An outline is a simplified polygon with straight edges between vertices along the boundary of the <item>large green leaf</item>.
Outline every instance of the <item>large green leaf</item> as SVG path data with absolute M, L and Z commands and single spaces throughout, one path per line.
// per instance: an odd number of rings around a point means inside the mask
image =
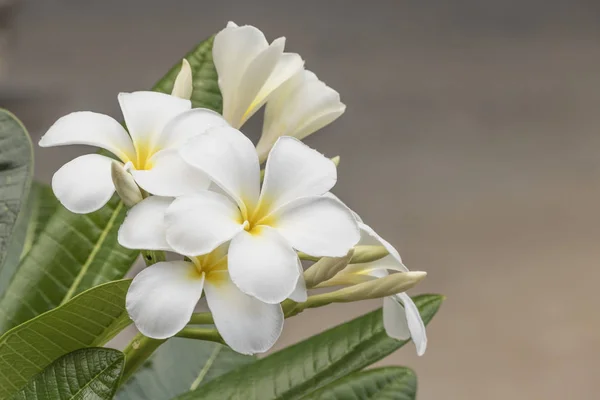
M 216 343 L 178 338 L 173 338 L 164 343 L 141 369 L 119 389 L 116 399 L 121 400 L 167 400 L 206 383 L 223 374 L 241 366 L 255 361 L 255 357 L 241 355 L 222 345 Z
M 222 400 L 243 398 L 247 400 L 298 399 L 331 382 L 374 363 L 403 346 L 408 341 L 398 341 L 388 337 L 383 326 L 381 309 L 370 313 L 322 333 L 271 355 L 247 367 L 243 367 L 216 379 L 201 388 L 178 397 L 181 400 L 201 399 L 206 400 L 217 399 Z M 443 301 L 443 297 L 438 295 L 423 295 L 413 298 L 426 324 L 432 319 Z
M 412 370 L 402 367 L 385 367 L 351 374 L 333 383 L 328 385 L 308 396 L 301 398 L 304 400 L 414 400 L 416 396 L 417 382 L 416 376 Z
M 8 398 L 25 385 L 30 378 L 41 371 L 55 359 L 77 349 L 102 345 L 131 323 L 125 308 L 125 296 L 131 280 L 121 280 L 101 285 L 80 294 L 60 307 L 47 312 L 12 329 L 0 337 L 0 399 Z
M 117 350 L 101 348 L 87 348 L 75 351 L 63 356 L 51 364 L 35 377 L 13 397 L 13 400 L 107 400 L 112 399 L 119 382 L 125 361 L 123 353 Z
M 33 170 L 33 155 L 31 141 L 25 128 L 15 116 L 6 110 L 0 109 L 0 272 L 6 264 L 13 268 L 19 259 L 24 238 L 24 230 L 18 227 L 26 227 L 27 219 L 26 213 L 22 212 L 29 192 Z
M 218 83 L 218 76 L 213 62 L 212 53 L 213 37 L 202 42 L 189 52 L 185 57 L 188 61 L 192 69 L 193 83 L 193 89 L 191 101 L 194 108 L 208 108 L 220 113 L 222 110 L 222 99 Z M 153 90 L 170 94 L 174 84 L 175 79 L 181 68 L 181 62 L 177 62 L 165 76 L 154 86 Z
M 65 302 L 80 292 L 102 283 L 122 278 L 140 252 L 123 248 L 117 242 L 117 233 L 126 212 L 124 205 L 115 197 L 102 209 L 93 213 L 84 215 L 73 214 L 61 206 L 51 217 L 21 262 L 8 287 L 0 300 L 0 331 L 4 331 L 24 322 Z

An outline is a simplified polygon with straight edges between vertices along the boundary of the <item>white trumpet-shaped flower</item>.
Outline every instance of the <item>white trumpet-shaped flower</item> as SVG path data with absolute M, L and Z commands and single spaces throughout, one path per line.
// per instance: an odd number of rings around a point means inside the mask
M 282 136 L 292 136 L 301 140 L 318 130 L 331 123 L 344 113 L 346 106 L 341 102 L 339 93 L 319 80 L 313 72 L 306 70 L 300 70 L 273 92 L 266 106 L 262 134 L 257 146 L 257 150 L 261 162 L 265 159 L 270 149 L 278 138 Z
M 294 53 L 284 53 L 285 38 L 281 37 L 269 44 L 261 31 L 253 26 L 238 26 L 231 21 L 227 26 L 215 36 L 213 47 L 213 59 L 218 75 L 218 81 L 223 99 L 223 117 L 235 128 L 239 128 L 266 102 L 269 95 L 278 87 L 295 73 L 303 67 L 303 62 L 299 55 Z
M 399 293 L 392 296 L 385 297 L 383 301 L 383 317 L 384 327 L 388 336 L 400 340 L 407 340 L 412 338 L 419 356 L 424 355 L 427 345 L 426 329 L 418 309 L 408 294 L 404 293 Z M 361 238 L 358 245 L 382 245 L 388 250 L 389 254 L 381 259 L 373 262 L 357 264 L 351 264 L 332 278 L 331 282 L 337 284 L 347 282 L 355 283 L 380 278 L 388 275 L 388 271 L 407 272 L 408 268 L 404 265 L 398 252 L 392 245 L 380 236 L 370 227 L 360 221 Z
M 228 260 L 231 279 L 243 292 L 268 303 L 278 303 L 292 295 L 300 280 L 299 259 L 294 249 L 315 256 L 343 256 L 360 238 L 358 226 L 350 211 L 336 200 L 323 196 L 337 181 L 336 168 L 332 161 L 293 138 L 282 137 L 273 148 L 267 161 L 264 182 L 261 190 L 259 161 L 252 142 L 239 131 L 230 127 L 217 127 L 191 139 L 179 151 L 185 161 L 207 174 L 223 193 L 207 191 L 177 198 L 167 211 L 165 221 L 167 228 L 166 239 L 169 247 L 181 254 L 189 255 L 206 254 L 222 244 L 230 241 Z
M 203 293 L 214 319 L 215 325 L 225 342 L 235 351 L 245 354 L 251 354 L 264 352 L 271 348 L 278 338 L 283 328 L 284 318 L 280 304 L 267 304 L 242 292 L 232 283 L 227 269 L 228 265 L 227 243 L 218 247 L 207 255 L 196 257 L 188 257 L 191 261 L 171 261 L 157 263 L 141 271 L 133 280 L 126 297 L 126 308 L 131 318 L 142 334 L 152 338 L 161 339 L 173 336 L 188 324 L 192 314 Z M 142 201 L 130 210 L 119 232 L 119 240 L 122 244 L 132 248 L 159 248 L 170 250 L 165 240 L 164 214 L 173 199 L 152 196 Z
M 191 111 L 191 101 L 156 92 L 119 93 L 118 99 L 129 133 L 113 117 L 88 111 L 71 113 L 55 122 L 41 139 L 38 145 L 45 147 L 78 144 L 95 146 L 107 150 L 120 159 L 140 187 L 150 193 L 163 196 L 176 196 L 191 193 L 208 186 L 210 182 L 206 175 L 184 163 L 178 154 L 177 148 L 190 137 L 212 126 L 227 124 L 220 115 L 209 110 L 199 109 Z M 65 207 L 74 213 L 88 213 L 99 209 L 108 202 L 115 190 L 111 175 L 111 158 L 98 154 L 89 154 L 78 157 L 61 167 L 53 176 L 52 187 L 56 196 Z M 195 125 L 191 127 L 188 123 L 188 112 L 194 112 Z

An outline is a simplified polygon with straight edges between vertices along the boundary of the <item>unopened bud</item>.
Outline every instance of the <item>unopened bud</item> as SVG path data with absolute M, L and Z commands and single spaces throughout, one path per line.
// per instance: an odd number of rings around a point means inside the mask
M 340 160 L 341 160 L 340 156 L 336 156 L 332 158 L 331 157 L 331 161 L 335 164 L 336 167 L 339 166 Z
M 312 288 L 319 284 L 319 283 L 327 281 L 332 278 L 347 266 L 354 253 L 354 249 L 351 249 L 344 257 L 324 257 L 315 263 L 304 272 L 304 277 L 307 288 Z
M 175 80 L 171 95 L 184 99 L 189 100 L 191 97 L 193 89 L 192 71 L 191 67 L 189 63 L 186 59 L 183 59 L 181 68 Z
M 117 193 L 123 202 L 127 207 L 131 207 L 143 200 L 142 194 L 132 175 L 126 171 L 122 164 L 113 160 L 111 167 L 111 174 L 114 186 Z
M 389 254 L 388 250 L 384 246 L 376 245 L 360 245 L 355 247 L 354 255 L 351 260 L 350 263 L 354 264 L 372 262 L 381 259 Z
M 391 274 L 381 278 L 377 278 L 332 292 L 317 295 L 309 297 L 307 301 L 307 307 L 318 307 L 337 302 L 351 302 L 385 297 L 404 292 L 413 287 L 419 282 L 425 278 L 427 272 L 417 271 L 410 271 Z

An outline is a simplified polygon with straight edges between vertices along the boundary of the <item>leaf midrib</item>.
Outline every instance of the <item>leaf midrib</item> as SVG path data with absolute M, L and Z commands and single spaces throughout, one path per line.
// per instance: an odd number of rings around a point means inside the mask
M 76 393 L 72 394 L 70 398 L 72 399 L 74 398 L 85 389 L 100 376 L 115 365 L 117 363 L 122 361 L 122 359 L 117 359 L 108 365 L 91 378 L 86 384 L 79 389 Z M 117 382 L 120 380 L 123 372 L 123 368 L 122 367 L 120 372 L 119 377 L 116 381 Z M 115 388 L 111 389 L 114 395 L 114 389 L 117 389 Z

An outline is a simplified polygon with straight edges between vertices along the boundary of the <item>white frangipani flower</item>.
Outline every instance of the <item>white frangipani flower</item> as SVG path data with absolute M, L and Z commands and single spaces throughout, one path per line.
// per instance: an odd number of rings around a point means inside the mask
M 418 309 L 408 294 L 404 293 L 399 293 L 393 296 L 385 297 L 383 301 L 383 317 L 384 327 L 388 336 L 400 340 L 407 340 L 412 338 L 419 356 L 424 355 L 427 345 L 426 329 Z M 349 265 L 330 280 L 339 283 L 346 281 L 356 283 L 367 280 L 380 278 L 388 275 L 388 271 L 408 272 L 408 268 L 404 265 L 398 252 L 392 245 L 381 237 L 370 227 L 360 221 L 361 238 L 358 245 L 382 245 L 388 250 L 389 254 L 381 259 L 373 262 Z
M 318 130 L 331 123 L 344 113 L 346 106 L 341 102 L 339 93 L 318 79 L 313 72 L 306 70 L 300 70 L 273 92 L 266 106 L 262 134 L 257 146 L 257 150 L 261 162 L 265 159 L 270 149 L 278 138 L 282 136 L 292 136 L 301 140 Z
M 218 75 L 218 81 L 223 99 L 223 117 L 235 128 L 240 128 L 266 101 L 268 97 L 272 92 L 295 73 L 303 67 L 303 62 L 299 55 L 294 53 L 284 53 L 285 38 L 281 37 L 275 40 L 269 45 L 263 33 L 258 29 L 252 26 L 238 26 L 230 21 L 226 28 L 219 32 L 215 37 L 213 45 L 213 59 Z
M 218 247 L 209 254 L 197 257 L 189 256 L 190 261 L 171 261 L 157 263 L 141 271 L 133 280 L 126 297 L 126 308 L 131 318 L 141 333 L 149 337 L 159 339 L 171 337 L 184 328 L 189 321 L 203 293 L 214 319 L 215 325 L 224 340 L 231 348 L 240 353 L 249 354 L 261 353 L 269 350 L 279 337 L 283 327 L 284 317 L 280 304 L 267 304 L 242 292 L 232 283 L 227 268 L 228 264 L 227 243 Z M 126 247 L 138 249 L 157 248 L 165 250 L 171 250 L 165 240 L 164 213 L 173 200 L 156 196 L 151 196 L 133 207 L 129 212 L 119 231 L 119 242 Z
M 166 212 L 167 244 L 180 254 L 206 254 L 222 244 L 231 241 L 229 249 L 229 270 L 232 281 L 244 292 L 268 303 L 278 303 L 291 296 L 297 286 L 301 286 L 299 260 L 294 249 L 315 256 L 343 256 L 360 238 L 358 226 L 350 211 L 336 200 L 323 196 L 337 181 L 336 168 L 332 161 L 293 138 L 288 137 L 280 138 L 273 148 L 267 161 L 264 183 L 261 191 L 259 161 L 252 142 L 239 131 L 230 127 L 217 127 L 191 139 L 179 151 L 185 161 L 206 173 L 224 193 L 206 191 L 177 198 Z
M 129 133 L 111 116 L 85 111 L 72 113 L 59 119 L 40 140 L 39 145 L 45 147 L 78 144 L 95 146 L 109 151 L 120 159 L 140 187 L 152 194 L 164 196 L 176 196 L 191 193 L 208 186 L 210 182 L 206 175 L 192 168 L 181 160 L 176 149 L 190 137 L 212 126 L 227 124 L 219 114 L 205 109 L 192 110 L 190 101 L 162 93 L 141 91 L 130 93 L 120 93 L 118 98 Z M 98 210 L 109 201 L 115 190 L 111 175 L 111 158 L 98 154 L 89 154 L 78 157 L 61 167 L 53 176 L 52 187 L 56 196 L 65 207 L 74 213 L 88 213 Z M 194 127 L 188 123 L 190 111 L 194 116 Z

